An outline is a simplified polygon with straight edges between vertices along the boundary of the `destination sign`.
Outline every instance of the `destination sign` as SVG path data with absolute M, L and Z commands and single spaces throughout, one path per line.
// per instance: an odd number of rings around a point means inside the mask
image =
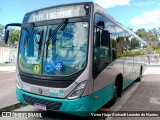
M 54 7 L 46 9 L 44 9 L 32 12 L 26 14 L 23 21 L 25 23 L 30 22 L 34 22 L 47 20 L 56 19 L 65 18 L 76 17 L 81 16 L 85 16 L 89 14 L 89 5 L 74 5 L 70 6 L 66 6 L 58 7 Z

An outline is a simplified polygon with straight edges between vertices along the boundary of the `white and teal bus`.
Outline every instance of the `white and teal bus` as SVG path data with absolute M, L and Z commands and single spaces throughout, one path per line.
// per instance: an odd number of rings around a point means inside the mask
M 22 24 L 14 23 L 6 25 L 5 30 L 5 41 L 7 44 L 9 33 L 9 26 L 21 26 L 17 63 L 16 78 L 17 83 L 16 88 L 16 92 L 17 98 L 20 102 L 32 105 L 39 109 L 55 111 L 81 116 L 86 116 L 90 115 L 90 112 L 95 112 L 110 101 L 113 105 L 116 101 L 117 97 L 120 97 L 123 90 L 128 86 L 135 81 L 140 81 L 143 72 L 146 66 L 146 53 L 145 49 L 146 43 L 133 32 L 122 25 L 114 19 L 101 7 L 95 3 L 91 2 L 85 2 L 81 3 L 78 3 L 55 6 L 37 10 L 27 13 L 24 17 Z

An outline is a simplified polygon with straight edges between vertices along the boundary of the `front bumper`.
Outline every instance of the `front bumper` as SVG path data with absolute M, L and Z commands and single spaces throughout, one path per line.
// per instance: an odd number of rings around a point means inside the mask
M 90 116 L 92 111 L 92 96 L 90 95 L 76 99 L 73 100 L 63 99 L 54 98 L 43 96 L 38 95 L 26 92 L 18 88 L 16 88 L 16 95 L 18 100 L 23 103 L 34 105 L 34 103 L 40 102 L 42 105 L 42 103 L 46 105 L 47 109 L 50 110 L 54 111 L 61 112 L 74 115 L 81 116 Z

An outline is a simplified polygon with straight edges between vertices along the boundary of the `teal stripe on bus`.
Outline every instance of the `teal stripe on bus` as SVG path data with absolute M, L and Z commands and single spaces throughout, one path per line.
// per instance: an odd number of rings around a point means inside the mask
M 93 94 L 93 111 L 97 111 L 99 109 L 113 98 L 114 84 L 114 83 L 111 84 L 101 89 L 94 93 Z M 98 96 L 98 98 L 95 97 Z

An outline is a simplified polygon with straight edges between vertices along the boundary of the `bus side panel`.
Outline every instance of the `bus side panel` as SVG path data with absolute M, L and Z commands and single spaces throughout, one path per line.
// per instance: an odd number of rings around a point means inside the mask
M 123 86 L 123 90 L 124 89 L 131 84 L 140 76 L 140 71 L 142 66 L 142 71 L 143 69 L 142 74 L 144 72 L 146 68 L 145 65 L 145 56 L 139 55 L 140 56 L 135 56 L 134 59 L 134 65 L 132 73 L 128 76 L 125 76 L 123 79 L 130 82 L 127 83 L 129 84 L 125 84 L 124 82 Z
M 128 56 L 124 57 L 124 70 L 123 74 L 124 80 L 127 82 L 124 82 L 124 87 L 128 86 L 131 82 L 133 82 L 132 78 L 133 70 L 134 63 L 133 58 L 132 56 Z
M 94 81 L 93 99 L 93 111 L 96 111 L 109 101 L 113 98 L 113 94 L 115 81 L 117 74 L 118 76 L 118 71 L 115 69 L 110 67 L 106 67 L 108 68 L 104 69 Z
M 132 83 L 133 83 L 133 81 L 137 80 L 135 78 L 136 76 L 134 72 L 130 74 L 129 75 L 124 77 L 123 80 L 128 82 L 123 82 L 123 90 Z
M 127 77 L 129 76 L 125 77 L 122 79 L 126 82 L 123 82 L 123 91 L 128 85 L 128 78 Z
M 99 109 L 104 105 L 111 100 L 113 96 L 114 84 L 114 83 L 111 84 L 101 89 L 94 93 L 93 94 L 93 111 L 97 111 Z

